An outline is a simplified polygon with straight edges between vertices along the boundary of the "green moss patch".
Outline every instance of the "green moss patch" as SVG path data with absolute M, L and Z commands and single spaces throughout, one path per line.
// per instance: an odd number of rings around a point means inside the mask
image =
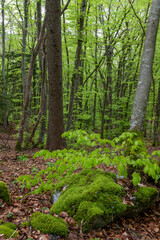
M 60 188 L 62 183 L 67 185 L 67 189 L 61 193 L 59 200 L 51 207 L 51 213 L 54 214 L 54 213 L 58 214 L 63 211 L 67 211 L 69 215 L 73 216 L 75 220 L 77 220 L 80 226 L 82 220 L 84 224 L 83 231 L 88 230 L 92 228 L 97 228 L 102 227 L 116 218 L 118 214 L 122 214 L 127 209 L 127 205 L 122 204 L 122 197 L 124 194 L 124 190 L 120 185 L 116 184 L 114 180 L 115 176 L 114 174 L 107 173 L 94 170 L 84 170 L 83 172 L 76 174 L 71 175 L 69 178 L 64 179 L 61 184 L 58 185 L 58 189 Z
M 2 181 L 0 181 L 0 198 L 8 204 L 11 202 L 11 198 L 8 187 L 7 187 L 6 183 L 5 183 Z
M 154 203 L 158 196 L 158 192 L 155 188 L 151 187 L 140 187 L 136 193 L 134 194 L 136 197 L 137 198 L 136 201 L 137 202 L 140 204 L 140 203 L 144 205 L 145 203 L 146 208 L 149 204 L 150 206 Z
M 31 219 L 31 224 L 34 229 L 38 230 L 43 233 L 56 235 L 60 235 L 62 237 L 66 237 L 67 235 L 67 226 L 63 219 L 52 216 L 49 214 L 45 214 L 38 212 L 36 212 L 32 214 Z
M 6 239 L 8 239 L 11 235 L 13 238 L 17 236 L 18 234 L 18 233 L 14 231 L 17 229 L 13 229 L 13 225 L 15 224 L 13 224 L 11 229 L 8 224 L 8 226 L 7 227 L 7 223 L 3 223 L 5 224 L 0 225 L 0 234 L 4 234 Z
M 80 173 L 71 175 L 65 178 L 58 184 L 55 191 L 60 191 L 66 185 L 66 190 L 62 191 L 59 198 L 57 202 L 53 204 L 50 210 L 52 215 L 53 213 L 59 214 L 64 211 L 74 218 L 82 227 L 83 231 L 87 231 L 91 229 L 95 229 L 101 227 L 106 227 L 108 223 L 112 222 L 120 217 L 129 217 L 133 216 L 150 207 L 156 200 L 158 195 L 158 191 L 154 188 L 140 187 L 135 194 L 136 198 L 133 205 L 122 204 L 122 199 L 125 193 L 123 187 L 115 182 L 115 174 L 111 174 L 106 172 L 102 172 L 99 170 L 85 170 Z

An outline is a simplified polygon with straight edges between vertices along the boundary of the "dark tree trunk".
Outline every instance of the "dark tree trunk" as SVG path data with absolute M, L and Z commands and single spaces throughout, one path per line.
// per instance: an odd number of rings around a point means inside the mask
M 61 136 L 64 131 L 63 118 L 63 108 L 62 85 L 62 60 L 61 37 L 61 11 L 60 0 L 55 1 L 51 0 L 46 0 L 47 20 L 47 52 L 48 68 L 49 90 L 49 111 L 48 130 L 47 137 L 46 148 L 50 150 L 50 151 L 58 149 L 64 149 L 65 144 Z

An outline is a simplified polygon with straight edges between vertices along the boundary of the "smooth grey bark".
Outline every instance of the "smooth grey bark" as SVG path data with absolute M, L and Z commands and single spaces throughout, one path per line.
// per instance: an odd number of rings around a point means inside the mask
M 154 58 L 156 42 L 157 33 L 159 24 L 160 14 L 160 1 L 158 0 L 153 0 L 149 16 L 148 21 L 145 39 L 144 43 L 144 47 L 142 56 L 140 68 L 139 79 L 133 104 L 132 114 L 131 119 L 130 126 L 130 130 L 132 130 L 136 129 L 140 131 L 144 131 L 144 125 L 146 110 L 148 102 L 149 95 L 151 82 L 152 80 L 152 69 Z
M 4 99 L 5 97 L 6 99 L 7 91 L 5 72 L 5 17 L 4 10 L 5 4 L 5 0 L 2 0 L 2 76 L 4 91 Z M 4 130 L 6 130 L 7 124 L 7 105 L 5 98 L 4 100 L 4 125 L 3 123 L 4 127 Z

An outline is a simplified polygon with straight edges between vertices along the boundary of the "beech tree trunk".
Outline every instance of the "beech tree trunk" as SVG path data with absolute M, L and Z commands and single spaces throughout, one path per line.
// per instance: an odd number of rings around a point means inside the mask
M 144 46 L 141 63 L 140 68 L 139 80 L 138 83 L 134 100 L 130 125 L 130 130 L 132 130 L 136 129 L 140 131 L 144 131 L 144 125 L 146 110 L 148 102 L 150 87 L 152 80 L 152 69 L 154 58 L 156 42 L 157 33 L 159 24 L 160 14 L 160 1 L 158 0 L 153 0 L 152 5 L 149 16 L 148 21 L 145 39 Z
M 61 11 L 60 0 L 55 1 L 51 0 L 46 0 L 47 28 L 47 51 L 48 69 L 49 91 L 49 104 L 48 108 L 49 108 L 48 130 L 47 137 L 46 148 L 50 150 L 50 151 L 58 149 L 62 149 L 66 146 L 61 136 L 64 131 L 63 116 L 63 108 L 62 85 L 62 60 L 61 37 Z

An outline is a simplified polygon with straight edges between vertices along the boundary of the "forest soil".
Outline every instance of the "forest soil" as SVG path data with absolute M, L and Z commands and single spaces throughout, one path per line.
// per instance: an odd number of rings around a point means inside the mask
M 0 128 L 0 181 L 4 181 L 8 186 L 11 194 L 12 202 L 9 206 L 0 200 L 0 220 L 14 223 L 17 225 L 18 239 L 24 240 L 29 239 L 49 240 L 49 236 L 33 229 L 29 227 L 22 227 L 21 223 L 28 220 L 33 212 L 39 211 L 47 214 L 52 204 L 50 200 L 51 193 L 49 192 L 38 195 L 38 194 L 25 197 L 25 195 L 30 192 L 19 183 L 15 182 L 18 177 L 25 174 L 33 174 L 46 167 L 46 163 L 43 159 L 39 157 L 35 159 L 33 157 L 34 153 L 39 149 L 31 149 L 17 153 L 14 149 L 16 142 L 14 135 L 16 132 L 12 129 L 7 129 L 7 133 L 2 132 L 2 128 Z M 160 199 L 158 199 L 156 205 L 151 209 L 134 218 L 126 219 L 121 219 L 115 223 L 109 224 L 105 229 L 92 230 L 88 233 L 82 233 L 82 228 L 77 225 L 73 218 L 64 213 L 60 216 L 66 220 L 69 230 L 68 239 L 73 240 L 85 240 L 94 239 L 99 240 L 103 239 L 112 240 L 160 240 Z M 28 157 L 28 160 L 24 161 L 20 161 L 17 157 L 25 153 Z M 160 149 L 160 147 L 152 147 L 151 144 L 148 148 L 150 153 Z M 116 169 L 107 167 L 103 165 L 101 167 L 113 172 L 117 173 Z M 128 190 L 128 179 L 122 179 L 120 184 L 123 182 Z M 127 195 L 123 200 L 125 202 L 129 202 Z M 4 240 L 3 236 L 0 236 L 0 240 Z M 49 159 L 48 161 L 54 161 L 54 159 Z

